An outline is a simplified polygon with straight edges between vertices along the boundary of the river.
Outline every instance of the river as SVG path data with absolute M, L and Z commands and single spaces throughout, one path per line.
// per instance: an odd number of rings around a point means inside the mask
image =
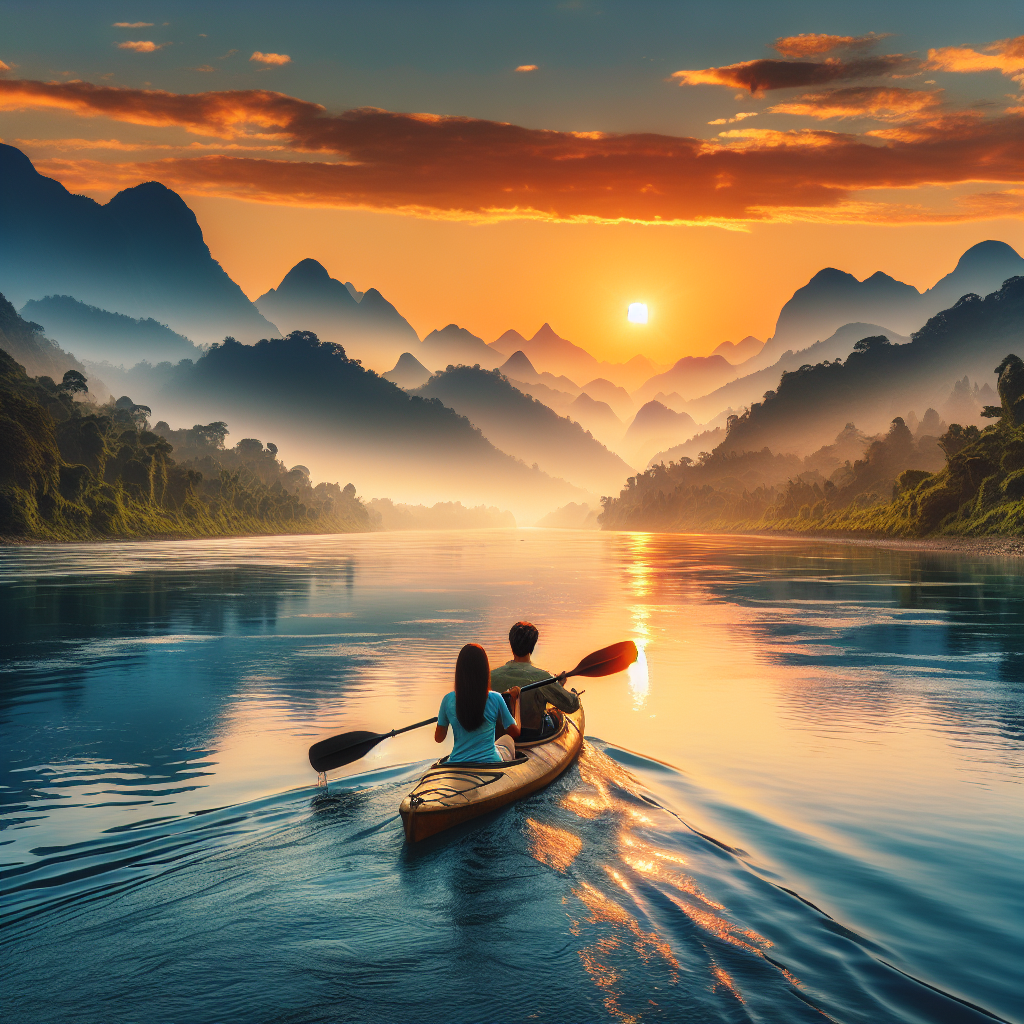
M 1 1019 L 11 1021 L 663 1021 L 1019 1022 L 1024 923 L 1021 762 L 1024 697 L 1024 584 L 1019 561 L 767 538 L 505 530 L 7 548 L 0 551 Z M 534 661 L 555 671 L 616 640 L 636 639 L 643 656 L 627 674 L 585 681 L 586 741 L 580 760 L 556 784 L 516 805 L 414 847 L 405 846 L 396 808 L 420 770 L 441 752 L 428 728 L 388 740 L 318 789 L 305 752 L 312 741 L 349 729 L 386 730 L 435 715 L 463 642 L 480 641 L 498 665 L 508 657 L 507 628 L 525 617 L 542 631 Z

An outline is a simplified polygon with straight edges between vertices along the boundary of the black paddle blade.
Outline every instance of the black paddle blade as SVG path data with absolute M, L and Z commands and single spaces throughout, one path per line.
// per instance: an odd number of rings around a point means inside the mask
M 573 676 L 580 675 L 594 677 L 610 675 L 624 670 L 637 660 L 638 652 L 636 645 L 633 641 L 623 641 L 592 653 L 582 660 L 579 664 L 569 675 Z
M 363 731 L 354 731 L 326 739 L 312 745 L 309 749 L 309 760 L 312 767 L 318 773 L 327 772 L 360 759 L 382 740 L 388 738 L 389 734 L 379 734 Z

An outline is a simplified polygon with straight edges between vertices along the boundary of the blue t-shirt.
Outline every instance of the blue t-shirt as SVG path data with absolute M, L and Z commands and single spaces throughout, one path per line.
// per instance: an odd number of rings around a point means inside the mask
M 490 691 L 487 696 L 482 724 L 472 732 L 463 728 L 456 715 L 456 696 L 454 692 L 447 693 L 441 702 L 437 724 L 443 728 L 451 725 L 454 737 L 454 746 L 448 762 L 494 762 L 503 760 L 495 745 L 495 724 L 499 721 L 505 729 L 516 723 L 500 693 Z

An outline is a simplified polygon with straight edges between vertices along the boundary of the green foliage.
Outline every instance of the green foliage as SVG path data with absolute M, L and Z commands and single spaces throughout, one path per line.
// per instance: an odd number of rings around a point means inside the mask
M 149 410 L 126 396 L 100 407 L 73 401 L 72 395 L 88 389 L 83 375 L 71 370 L 59 386 L 46 376 L 34 380 L 0 348 L 0 537 L 57 541 L 168 536 L 192 537 L 243 534 L 347 532 L 372 529 L 371 517 L 351 486 L 322 483 L 313 488 L 306 474 L 287 471 L 272 451 L 249 439 L 228 452 L 222 448 L 227 425 L 218 423 L 177 432 L 149 430 Z M 176 462 L 175 435 L 183 435 L 194 448 L 183 453 L 188 457 Z
M 860 533 L 916 537 L 930 535 L 1024 535 L 1024 361 L 1012 354 L 999 367 L 1000 421 L 984 430 L 952 424 L 941 437 L 920 436 L 916 442 L 901 418 L 894 419 L 888 434 L 869 442 L 862 458 L 839 467 L 826 480 L 818 469 L 826 467 L 859 436 L 850 423 L 835 442 L 803 460 L 802 469 L 782 483 L 771 480 L 771 472 L 784 468 L 784 458 L 767 451 L 738 455 L 719 448 L 698 465 L 660 465 L 630 480 L 617 499 L 605 498 L 600 522 L 603 528 L 672 530 L 713 529 Z M 736 486 L 740 480 L 760 484 L 750 488 Z

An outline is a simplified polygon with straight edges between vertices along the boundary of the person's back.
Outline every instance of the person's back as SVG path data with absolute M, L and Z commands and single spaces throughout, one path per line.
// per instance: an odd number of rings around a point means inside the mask
M 539 638 L 539 631 L 530 622 L 518 622 L 510 629 L 509 640 L 513 655 L 512 660 L 492 670 L 490 678 L 492 690 L 502 692 L 554 675 L 532 664 L 532 655 Z M 575 712 L 580 706 L 579 696 L 572 690 L 567 690 L 558 680 L 525 693 L 521 697 L 520 715 L 524 738 L 541 735 L 545 728 L 545 708 L 548 703 L 567 713 Z
M 517 690 L 512 690 L 512 710 L 507 706 L 504 698 L 490 689 L 488 660 L 483 648 L 475 644 L 467 644 L 460 652 L 455 671 L 455 689 L 444 696 L 440 704 L 435 732 L 435 742 L 443 742 L 450 727 L 454 735 L 454 747 L 447 760 L 452 763 L 513 761 L 516 757 L 514 740 L 520 733 Z M 508 731 L 496 739 L 496 726 Z

